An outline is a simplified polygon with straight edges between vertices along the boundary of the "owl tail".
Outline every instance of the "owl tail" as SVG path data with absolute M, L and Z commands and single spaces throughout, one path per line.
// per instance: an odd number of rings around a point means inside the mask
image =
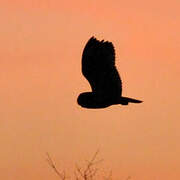
M 129 103 L 142 103 L 143 101 L 131 98 L 127 97 L 121 97 L 120 104 L 125 105 L 127 105 Z

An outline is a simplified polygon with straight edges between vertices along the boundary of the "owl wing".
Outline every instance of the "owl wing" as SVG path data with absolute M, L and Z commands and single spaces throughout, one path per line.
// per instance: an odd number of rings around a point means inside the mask
M 120 77 L 116 69 L 115 64 L 115 52 L 114 47 L 112 43 L 104 40 L 100 41 L 93 37 L 91 37 L 85 46 L 82 56 L 82 72 L 85 77 L 89 82 L 91 86 L 93 92 L 100 92 L 105 91 L 103 92 L 109 91 L 113 91 L 114 88 L 117 88 L 117 90 L 121 91 L 122 87 L 122 85 Z

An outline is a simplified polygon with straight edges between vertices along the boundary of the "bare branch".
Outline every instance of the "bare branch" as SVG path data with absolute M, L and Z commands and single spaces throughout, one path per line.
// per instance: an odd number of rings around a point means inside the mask
M 86 160 L 87 164 L 86 167 L 83 169 L 79 168 L 76 164 L 76 169 L 78 174 L 80 175 L 78 176 L 76 173 L 75 175 L 76 179 L 79 178 L 79 176 L 83 179 L 84 180 L 93 180 L 93 177 L 95 177 L 98 170 L 97 168 L 94 168 L 94 165 L 101 162 L 102 160 L 95 161 L 97 157 L 98 152 L 99 154 L 99 149 L 98 151 L 96 151 L 91 160 L 87 161 Z
M 78 172 L 83 179 L 84 175 L 80 168 L 79 169 L 78 165 L 76 165 L 77 172 Z
M 55 172 L 60 178 L 60 179 L 65 180 L 66 179 L 66 175 L 64 170 L 63 173 L 60 173 L 56 167 L 50 156 L 48 152 L 46 153 L 47 155 L 47 161 L 49 165 L 53 168 Z
M 104 160 L 96 160 L 97 156 L 99 152 L 99 150 L 95 152 L 95 153 L 91 159 L 86 161 L 86 166 L 83 168 L 82 168 L 77 165 L 74 167 L 76 168 L 74 174 L 74 176 L 75 180 L 94 180 L 96 176 L 99 169 L 97 167 L 96 169 L 96 164 L 101 162 Z M 47 159 L 46 159 L 49 165 L 55 172 L 61 180 L 66 180 L 67 178 L 65 171 L 59 171 L 56 166 L 49 154 L 50 153 L 46 153 L 47 155 Z M 103 176 L 104 180 L 111 180 L 112 178 L 112 171 L 110 171 L 109 175 L 105 177 L 104 178 Z M 126 180 L 130 180 L 131 178 L 129 175 Z

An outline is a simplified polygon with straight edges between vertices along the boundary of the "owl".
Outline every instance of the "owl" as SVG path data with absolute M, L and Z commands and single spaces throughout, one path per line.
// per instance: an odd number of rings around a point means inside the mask
M 127 105 L 130 103 L 140 103 L 143 101 L 139 100 L 122 96 L 122 82 L 119 74 L 116 68 L 115 63 L 115 50 L 113 44 L 110 42 L 102 40 L 102 41 L 97 40 L 95 37 L 91 37 L 88 41 L 84 48 L 82 56 L 82 73 L 86 79 L 87 79 L 90 84 L 92 91 L 93 92 L 84 92 L 82 93 L 78 96 L 77 101 L 79 105 L 85 108 L 105 108 L 112 105 L 116 105 L 120 104 L 123 105 Z

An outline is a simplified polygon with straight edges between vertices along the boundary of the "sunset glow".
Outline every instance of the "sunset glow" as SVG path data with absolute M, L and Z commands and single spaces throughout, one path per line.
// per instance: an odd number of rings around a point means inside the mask
M 129 176 L 134 180 L 180 180 L 180 174 L 179 170 L 180 164 L 180 121 L 180 113 L 179 109 L 180 99 L 180 33 L 180 1 L 174 0 L 168 1 L 156 0 L 147 1 L 135 0 L 97 0 L 78 0 L 74 1 L 58 0 L 31 0 L 27 1 L 21 0 L 3 0 L 0 7 L 0 96 L 0 140 L 1 144 L 0 155 L 1 162 L 0 167 L 0 179 L 9 180 L 54 180 L 58 178 L 46 161 L 46 151 L 50 154 L 59 169 L 66 170 L 71 178 L 76 163 L 82 164 L 88 159 L 99 149 L 99 158 L 105 160 L 99 166 L 107 172 L 112 171 L 114 180 L 124 180 Z M 116 65 L 123 82 L 123 95 L 143 100 L 143 104 L 132 104 L 128 106 L 117 105 L 105 109 L 95 110 L 84 109 L 77 105 L 77 97 L 81 92 L 90 91 L 90 86 L 81 73 L 81 57 L 84 46 L 91 36 L 95 36 L 99 40 L 104 39 L 110 41 L 114 44 L 116 52 Z

